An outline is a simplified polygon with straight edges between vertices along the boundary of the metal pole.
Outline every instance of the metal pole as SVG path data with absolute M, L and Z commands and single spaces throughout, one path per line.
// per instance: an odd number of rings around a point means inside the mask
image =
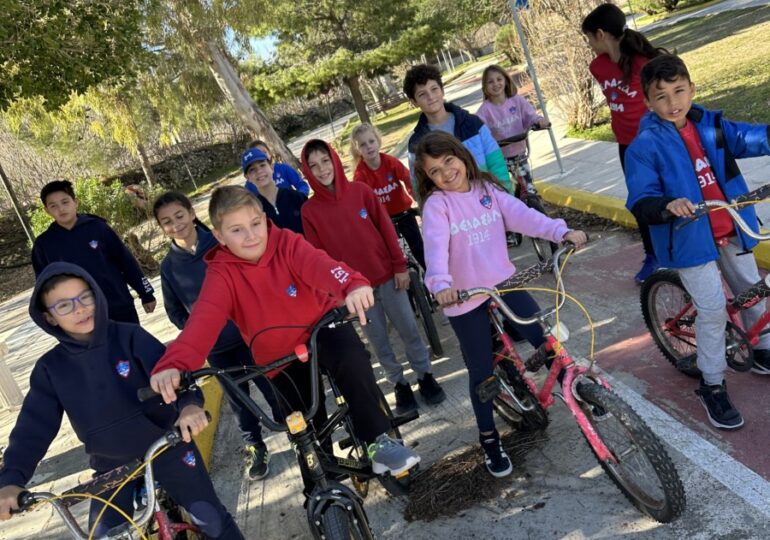
M 511 10 L 516 27 L 527 62 L 530 74 L 536 93 L 539 102 L 543 112 L 544 119 L 550 124 L 550 121 L 547 112 L 544 99 L 540 88 L 535 69 L 530 53 L 527 42 L 519 16 L 515 0 L 509 0 L 509 6 Z M 552 127 L 548 127 L 548 131 L 551 142 L 561 174 L 565 173 L 561 158 Z
M 452 71 L 456 70 L 455 69 L 455 66 L 452 57 L 451 48 L 450 50 L 447 46 L 446 50 L 447 52 L 447 57 L 449 58 L 449 62 L 451 66 Z
M 634 12 L 632 7 L 631 0 L 628 0 L 627 4 L 630 12 L 631 17 L 634 27 L 635 30 L 639 30 L 638 29 L 636 21 L 636 16 Z
M 330 125 L 332 133 L 332 139 L 336 139 L 336 135 L 334 127 L 333 119 L 330 107 L 328 93 L 329 95 L 330 90 L 326 92 L 325 91 L 325 96 L 327 111 L 329 118 Z

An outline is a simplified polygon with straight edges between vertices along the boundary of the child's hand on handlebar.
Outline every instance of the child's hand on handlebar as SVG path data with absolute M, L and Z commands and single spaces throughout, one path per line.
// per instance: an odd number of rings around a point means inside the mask
M 193 436 L 197 435 L 204 430 L 209 423 L 205 410 L 197 405 L 191 404 L 184 407 L 180 413 L 177 423 L 184 442 L 191 442 Z
M 351 314 L 358 316 L 359 321 L 362 326 L 366 325 L 366 311 L 374 305 L 373 289 L 369 286 L 362 286 L 351 291 L 345 298 L 345 303 L 348 310 Z
M 697 209 L 695 205 L 687 198 L 678 198 L 668 203 L 665 209 L 669 211 L 672 214 L 678 217 L 693 217 Z
M 18 510 L 18 497 L 20 493 L 24 491 L 24 488 L 14 485 L 10 485 L 0 488 L 0 520 L 4 521 L 11 518 L 11 510 Z
M 562 241 L 570 242 L 575 245 L 575 249 L 581 248 L 587 241 L 587 235 L 582 231 L 578 230 L 574 230 L 566 233 L 563 237 Z
M 154 391 L 161 394 L 165 403 L 169 404 L 176 400 L 177 398 L 175 390 L 179 387 L 181 380 L 181 376 L 180 371 L 174 368 L 161 371 L 151 376 L 150 381 L 150 385 Z
M 551 125 L 552 124 L 544 119 L 541 119 L 538 123 L 539 128 L 542 129 L 546 129 L 550 127 Z
M 457 303 L 459 300 L 458 291 L 455 287 L 450 287 L 437 292 L 434 296 L 436 301 L 442 306 L 451 305 Z

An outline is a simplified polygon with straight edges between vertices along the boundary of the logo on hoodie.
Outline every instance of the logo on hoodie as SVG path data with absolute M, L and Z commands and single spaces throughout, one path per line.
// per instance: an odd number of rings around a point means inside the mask
M 187 466 L 193 469 L 196 465 L 196 458 L 194 453 L 192 450 L 188 450 L 182 457 L 182 462 Z
M 359 212 L 359 216 L 363 219 L 367 219 L 368 217 L 368 213 L 366 209 L 365 208 L 361 208 Z
M 116 365 L 116 370 L 119 376 L 125 379 L 129 377 L 131 370 L 129 361 L 125 360 L 120 360 Z
M 290 284 L 286 291 L 289 296 L 293 298 L 297 297 L 297 289 L 295 285 L 294 284 Z
M 98 248 L 98 241 L 96 240 L 91 240 L 88 244 L 94 250 Z
M 487 194 L 484 195 L 484 196 L 480 198 L 480 202 L 485 208 L 490 209 L 492 208 L 492 201 L 491 197 Z

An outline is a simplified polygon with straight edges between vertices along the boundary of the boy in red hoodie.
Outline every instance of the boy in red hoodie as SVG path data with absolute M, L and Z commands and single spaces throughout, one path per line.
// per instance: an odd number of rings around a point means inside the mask
M 366 323 L 365 312 L 373 303 L 372 289 L 365 277 L 307 243 L 302 236 L 288 230 L 272 226 L 256 197 L 243 187 L 226 185 L 213 191 L 209 209 L 214 235 L 221 245 L 206 253 L 207 273 L 197 301 L 183 330 L 156 365 L 150 383 L 168 404 L 175 400 L 181 370 L 194 370 L 201 366 L 227 321 L 232 320 L 251 349 L 255 364 L 264 365 L 293 352 L 296 346 L 307 342 L 311 327 L 329 311 L 344 301 L 350 311 L 359 316 L 362 325 Z M 319 330 L 318 339 L 319 362 L 336 382 L 348 403 L 356 435 L 368 444 L 374 473 L 398 475 L 421 460 L 413 451 L 386 435 L 391 425 L 377 403 L 378 390 L 366 349 L 351 325 Z M 304 409 L 311 396 L 309 364 L 294 362 L 272 378 L 276 396 L 285 413 Z M 323 401 L 314 420 L 320 426 L 327 418 Z M 300 462 L 307 493 L 313 489 L 304 465 Z
M 390 382 L 395 385 L 396 415 L 404 414 L 417 407 L 411 387 L 404 376 L 403 367 L 393 352 L 388 335 L 386 316 L 393 324 L 404 343 L 407 359 L 418 377 L 419 388 L 424 400 L 431 404 L 437 404 L 445 400 L 445 394 L 433 376 L 428 349 L 422 339 L 406 293 L 409 283 L 406 260 L 399 244 L 395 229 L 385 208 L 368 185 L 358 182 L 349 183 L 338 155 L 328 144 L 320 140 L 311 140 L 304 147 L 302 153 L 302 169 L 315 194 L 302 208 L 302 220 L 306 238 L 312 244 L 361 272 L 373 286 L 377 304 L 367 311 L 370 321 L 364 330 Z

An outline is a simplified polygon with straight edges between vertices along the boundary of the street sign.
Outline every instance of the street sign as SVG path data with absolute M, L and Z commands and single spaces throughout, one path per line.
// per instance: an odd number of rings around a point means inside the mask
M 528 9 L 529 5 L 529 0 L 515 0 L 515 8 L 518 9 Z

